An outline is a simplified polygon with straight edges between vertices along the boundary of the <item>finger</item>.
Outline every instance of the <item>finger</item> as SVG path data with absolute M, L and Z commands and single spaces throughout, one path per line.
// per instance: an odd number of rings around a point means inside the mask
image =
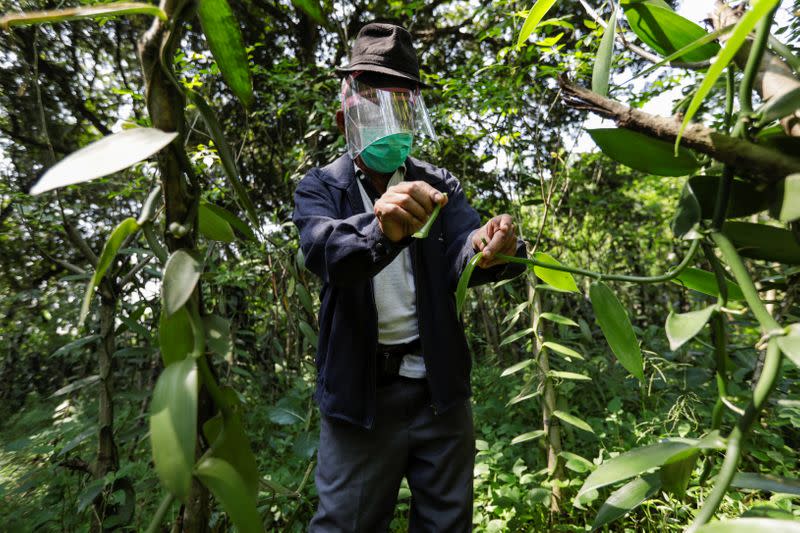
M 494 233 L 489 242 L 484 249 L 484 257 L 488 259 L 492 259 L 498 250 L 504 249 L 504 244 L 507 233 L 505 231 L 498 229 Z
M 503 214 L 496 217 L 498 228 L 507 232 L 507 233 L 513 230 L 513 220 L 511 216 L 507 214 Z
M 422 197 L 426 198 L 431 204 L 431 208 L 437 204 L 443 206 L 447 204 L 448 197 L 427 183 L 422 181 L 414 181 L 415 186 L 412 193 L 416 197 L 414 198 Z
M 415 216 L 412 212 L 407 211 L 397 204 L 386 202 L 379 200 L 375 208 L 378 217 L 383 225 L 388 224 L 398 225 L 404 229 L 407 234 L 412 233 L 424 225 L 424 220 Z M 414 229 L 410 231 L 406 231 L 410 228 Z
M 410 194 L 395 192 L 386 192 L 386 201 L 400 206 L 406 211 L 410 212 L 417 218 L 423 220 L 427 220 L 430 211 L 426 210 L 425 207 L 418 202 Z

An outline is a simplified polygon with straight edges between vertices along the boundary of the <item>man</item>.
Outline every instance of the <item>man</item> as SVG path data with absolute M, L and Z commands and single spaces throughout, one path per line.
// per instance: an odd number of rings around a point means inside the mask
M 375 532 L 388 530 L 402 477 L 406 477 L 412 493 L 410 531 L 458 532 L 471 530 L 474 447 L 469 380 L 471 361 L 462 325 L 455 311 L 454 288 L 468 260 L 478 251 L 485 253 L 472 277 L 472 285 L 512 277 L 523 270 L 518 264 L 503 265 L 497 254 L 524 255 L 524 246 L 517 239 L 510 215 L 498 215 L 481 227 L 479 215 L 469 206 L 459 182 L 446 171 L 408 156 L 415 135 L 434 133 L 420 90 L 419 69 L 410 34 L 398 25 L 366 24 L 355 40 L 349 66 L 336 70 L 342 77 L 342 106 L 335 119 L 347 142 L 349 152 L 326 167 L 312 169 L 297 186 L 293 222 L 298 226 L 307 267 L 322 279 L 315 398 L 322 414 L 316 481 L 320 502 L 309 528 L 313 532 Z M 424 225 L 437 205 L 442 207 L 426 238 L 416 239 L 411 236 Z

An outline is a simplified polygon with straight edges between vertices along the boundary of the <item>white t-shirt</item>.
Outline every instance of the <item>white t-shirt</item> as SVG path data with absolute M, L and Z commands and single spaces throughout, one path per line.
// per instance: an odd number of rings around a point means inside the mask
M 416 295 L 410 250 L 407 246 L 395 258 L 390 264 L 373 277 L 372 281 L 378 318 L 378 340 L 380 344 L 392 345 L 408 343 L 419 337 L 416 304 Z M 422 378 L 427 376 L 424 361 L 420 354 L 407 354 L 402 360 L 399 375 L 411 378 Z M 356 166 L 356 174 L 359 188 L 366 212 L 372 212 L 374 205 L 361 182 L 363 174 Z M 403 182 L 405 168 L 401 167 L 393 175 L 388 183 L 387 188 Z

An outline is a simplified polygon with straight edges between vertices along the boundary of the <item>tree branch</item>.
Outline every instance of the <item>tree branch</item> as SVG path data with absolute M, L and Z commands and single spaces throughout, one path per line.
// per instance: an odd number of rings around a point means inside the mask
M 683 132 L 682 145 L 707 155 L 734 168 L 738 175 L 769 183 L 778 181 L 787 175 L 800 172 L 800 158 L 786 154 L 776 150 L 741 139 L 730 137 L 697 123 L 692 123 Z M 674 143 L 681 124 L 673 119 L 649 114 L 570 83 L 562 77 L 559 81 L 563 94 L 562 98 L 568 106 L 578 109 L 588 110 L 606 118 L 613 119 L 620 127 L 643 133 L 651 137 Z

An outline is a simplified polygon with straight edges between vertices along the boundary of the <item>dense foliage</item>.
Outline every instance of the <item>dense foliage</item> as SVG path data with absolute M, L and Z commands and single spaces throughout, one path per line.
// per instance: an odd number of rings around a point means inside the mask
M 416 38 L 440 140 L 415 147 L 416 155 L 454 172 L 483 217 L 512 212 L 531 256 L 524 277 L 456 295 L 475 360 L 473 379 L 476 449 L 474 525 L 478 531 L 735 531 L 799 531 L 800 341 L 798 290 L 800 255 L 800 96 L 797 1 L 755 0 L 733 9 L 721 2 L 705 27 L 689 22 L 662 0 L 494 2 L 277 2 L 210 0 L 96 4 L 9 0 L 0 19 L 0 351 L 0 521 L 10 531 L 188 530 L 303 531 L 315 507 L 313 476 L 318 420 L 313 394 L 318 281 L 304 268 L 291 218 L 293 187 L 309 168 L 330 162 L 345 146 L 334 124 L 339 85 L 331 70 L 346 57 L 348 42 L 365 22 L 378 19 L 405 25 Z M 640 108 L 677 90 L 672 118 L 653 116 Z M 392 529 L 404 531 L 411 492 L 404 485 Z M 588 111 L 615 122 L 617 127 L 582 129 Z M 591 137 L 600 152 L 582 150 Z

